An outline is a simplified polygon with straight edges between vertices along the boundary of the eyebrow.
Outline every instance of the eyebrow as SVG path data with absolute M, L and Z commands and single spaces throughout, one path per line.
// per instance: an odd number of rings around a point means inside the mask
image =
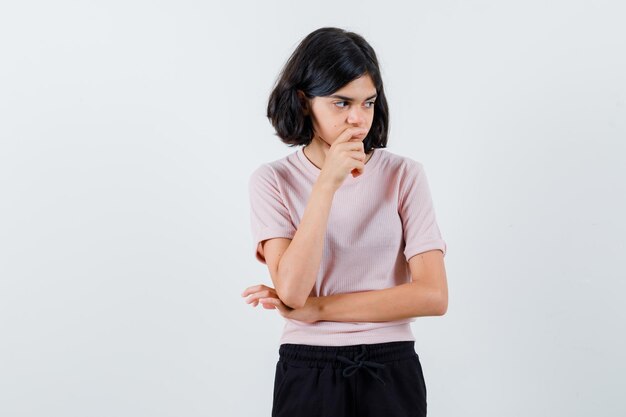
M 335 98 L 336 98 L 348 101 L 353 101 L 353 98 L 345 96 L 334 94 L 336 95 L 331 95 L 328 97 Z M 377 97 L 377 94 L 375 94 L 371 96 L 366 98 L 366 100 L 369 100 Z

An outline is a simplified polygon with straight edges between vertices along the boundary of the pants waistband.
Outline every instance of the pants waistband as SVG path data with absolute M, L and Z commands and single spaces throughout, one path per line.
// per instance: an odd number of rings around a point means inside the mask
M 302 362 L 320 362 L 327 363 L 336 361 L 337 356 L 353 356 L 365 352 L 367 357 L 373 361 L 385 362 L 406 359 L 417 356 L 414 346 L 415 341 L 395 341 L 390 342 L 371 344 L 362 344 L 342 346 L 324 346 L 301 344 L 280 344 L 279 353 L 280 358 Z
M 280 360 L 285 360 L 293 365 L 307 367 L 321 367 L 329 365 L 336 368 L 344 368 L 343 375 L 349 377 L 362 367 L 383 384 L 386 383 L 372 370 L 384 368 L 386 362 L 407 359 L 418 356 L 414 347 L 415 341 L 396 341 L 382 343 L 339 346 L 324 346 L 300 344 L 281 344 L 279 350 Z
M 415 351 L 415 340 L 410 340 L 401 341 L 341 346 L 324 346 L 284 343 L 279 348 L 280 360 L 286 361 L 295 366 L 312 367 L 322 367 L 330 365 L 335 368 L 343 368 L 342 375 L 347 378 L 351 376 L 360 369 L 365 370 L 385 386 L 385 382 L 378 373 L 379 369 L 385 368 L 384 362 L 388 362 L 415 357 L 419 357 Z

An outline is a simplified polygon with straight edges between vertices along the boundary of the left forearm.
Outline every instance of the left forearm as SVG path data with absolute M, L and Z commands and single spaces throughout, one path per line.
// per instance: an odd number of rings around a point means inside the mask
M 438 316 L 444 314 L 446 301 L 442 292 L 438 289 L 424 285 L 416 281 L 384 289 L 317 297 L 316 303 L 319 310 L 319 321 L 357 322 L 377 322 L 390 321 L 423 316 Z

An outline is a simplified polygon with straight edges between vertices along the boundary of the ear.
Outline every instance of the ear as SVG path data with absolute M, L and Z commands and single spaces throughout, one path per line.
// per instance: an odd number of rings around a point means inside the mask
M 297 92 L 298 98 L 303 108 L 303 112 L 305 115 L 309 115 L 309 103 L 307 98 L 302 90 L 297 90 Z

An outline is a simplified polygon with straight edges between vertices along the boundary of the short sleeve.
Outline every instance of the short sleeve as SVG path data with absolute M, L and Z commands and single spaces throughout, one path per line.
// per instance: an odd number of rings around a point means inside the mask
M 255 257 L 261 263 L 266 264 L 264 257 L 260 254 L 259 249 L 260 243 L 264 240 L 277 237 L 292 238 L 294 237 L 296 230 L 287 207 L 281 195 L 280 190 L 275 172 L 269 164 L 262 164 L 250 175 L 249 182 L 250 223 L 253 241 L 253 246 Z
M 442 250 L 444 257 L 447 251 L 447 245 L 441 235 L 437 222 L 433 203 L 427 177 L 422 164 L 416 160 L 408 159 L 400 181 L 399 200 L 398 207 L 402 222 L 405 245 L 404 252 L 407 262 L 413 256 L 426 251 L 436 249 Z

